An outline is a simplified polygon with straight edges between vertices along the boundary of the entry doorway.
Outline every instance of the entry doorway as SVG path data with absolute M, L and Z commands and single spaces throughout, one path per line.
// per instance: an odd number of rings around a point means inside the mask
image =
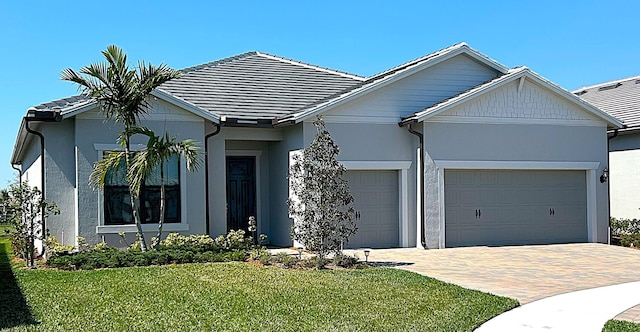
M 226 184 L 227 206 L 227 231 L 243 229 L 247 232 L 248 226 L 248 218 L 251 216 L 256 216 L 257 209 L 256 196 L 256 156 L 226 156 Z

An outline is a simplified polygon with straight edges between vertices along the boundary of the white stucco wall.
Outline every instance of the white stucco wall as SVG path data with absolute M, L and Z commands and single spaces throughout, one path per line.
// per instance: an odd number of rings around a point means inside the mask
M 640 219 L 640 150 L 633 150 L 615 151 L 610 153 L 609 157 L 610 171 L 609 176 L 610 182 L 611 212 L 611 216 L 615 218 L 632 219 Z

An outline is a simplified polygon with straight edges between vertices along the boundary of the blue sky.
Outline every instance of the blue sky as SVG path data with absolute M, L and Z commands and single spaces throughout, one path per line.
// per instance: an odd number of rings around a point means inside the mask
M 188 1 L 0 1 L 0 109 L 3 119 L 0 123 L 0 188 L 14 177 L 9 160 L 21 118 L 30 106 L 76 94 L 76 86 L 58 79 L 60 72 L 66 67 L 77 68 L 101 60 L 100 51 L 110 44 L 121 46 L 132 60 L 142 59 L 157 64 L 161 62 L 178 69 L 249 51 L 256 50 L 366 76 L 462 41 L 509 67 L 524 65 L 570 91 L 583 86 L 640 74 L 640 38 L 637 25 L 640 1 L 409 1 Z

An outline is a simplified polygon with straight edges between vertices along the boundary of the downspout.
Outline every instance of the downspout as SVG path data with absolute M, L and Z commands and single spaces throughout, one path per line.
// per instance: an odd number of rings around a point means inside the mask
M 206 234 L 210 236 L 210 221 L 209 188 L 209 156 L 208 139 L 218 134 L 221 129 L 221 125 L 216 123 L 211 123 L 216 127 L 214 132 L 209 134 L 205 136 L 204 140 L 205 150 L 205 196 L 206 202 L 205 206 L 206 220 Z
M 608 231 L 608 237 L 607 241 L 610 246 L 611 242 L 611 235 L 610 231 L 611 215 L 611 208 L 610 185 L 610 176 L 607 182 L 608 207 L 608 226 L 609 224 Z M 609 176 L 611 173 L 610 156 L 610 141 L 618 136 L 618 129 L 615 129 L 613 134 L 612 136 L 608 136 L 607 145 L 607 167 L 609 172 Z
M 424 174 L 425 167 L 424 166 L 424 138 L 423 134 L 419 132 L 414 130 L 411 123 L 406 126 L 406 127 L 409 132 L 419 138 L 419 143 L 420 161 L 419 165 L 420 183 L 420 187 L 418 192 L 420 199 L 420 215 L 422 223 L 422 228 L 420 233 L 421 243 L 424 249 L 427 249 L 425 235 L 426 225 L 424 209 L 425 209 L 424 186 L 425 185 Z
M 30 128 L 29 125 L 33 120 L 25 116 L 25 128 L 28 133 L 38 136 L 40 140 L 41 152 L 40 151 L 41 161 L 41 184 L 40 188 L 43 202 L 46 200 L 45 181 L 45 139 L 43 134 Z M 41 216 L 42 234 L 43 238 L 46 237 L 45 205 L 42 205 L 41 210 Z
M 19 187 L 21 190 L 22 180 L 22 172 L 21 168 L 16 167 L 16 165 L 20 165 L 18 164 L 11 163 L 11 167 L 18 172 L 19 178 Z
M 59 111 L 39 111 L 33 107 L 27 110 L 27 116 L 23 117 L 25 124 L 25 128 L 28 133 L 38 136 L 40 140 L 41 152 L 40 150 L 41 164 L 41 197 L 43 201 L 46 200 L 45 179 L 45 138 L 43 134 L 30 128 L 30 122 L 62 122 L 62 117 Z M 46 220 L 45 216 L 46 208 L 43 204 L 41 208 L 41 218 L 42 234 L 43 240 L 46 236 Z M 43 251 L 40 255 L 44 254 L 44 246 Z M 31 266 L 33 266 L 33 262 L 31 262 Z

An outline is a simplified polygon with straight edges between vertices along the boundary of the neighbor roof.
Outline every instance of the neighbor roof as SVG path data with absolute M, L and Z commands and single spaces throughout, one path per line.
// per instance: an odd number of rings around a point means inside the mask
M 269 120 L 287 115 L 297 110 L 364 81 L 363 77 L 316 66 L 259 52 L 251 52 L 182 70 L 183 76 L 160 85 L 159 89 L 198 106 L 223 118 L 232 118 L 250 120 Z
M 573 92 L 582 99 L 590 103 L 611 115 L 623 121 L 626 126 L 625 130 L 640 130 L 640 76 L 627 78 L 603 83 L 578 89 Z

